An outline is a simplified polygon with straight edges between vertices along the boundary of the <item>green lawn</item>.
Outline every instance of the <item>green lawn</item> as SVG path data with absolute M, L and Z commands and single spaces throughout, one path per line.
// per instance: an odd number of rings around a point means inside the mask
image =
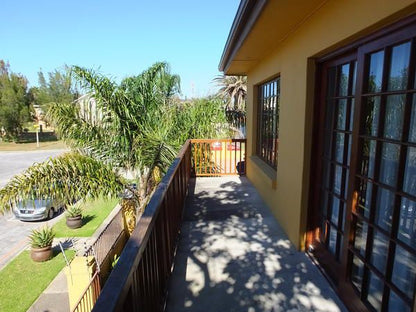
M 53 226 L 55 232 L 57 237 L 90 237 L 102 223 L 105 219 L 115 207 L 119 199 L 113 199 L 103 198 L 92 201 L 88 201 L 86 204 L 86 209 L 83 214 L 83 227 L 76 229 L 69 229 L 66 225 L 66 217 L 63 218 Z
M 5 312 L 13 312 L 26 311 L 46 288 L 62 269 L 65 265 L 65 261 L 63 256 L 59 251 L 54 251 L 54 255 L 52 259 L 48 261 L 40 263 L 33 262 L 30 257 L 29 251 L 24 251 L 0 271 L 0 311 Z M 68 250 L 64 252 L 69 260 L 73 258 L 75 254 L 75 250 Z

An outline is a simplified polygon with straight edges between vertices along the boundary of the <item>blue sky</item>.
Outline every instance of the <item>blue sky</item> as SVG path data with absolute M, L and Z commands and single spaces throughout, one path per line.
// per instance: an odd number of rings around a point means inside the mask
M 129 75 L 136 75 L 157 61 L 167 61 L 171 66 L 172 73 L 180 74 L 183 97 L 204 96 L 215 91 L 216 87 L 211 81 L 218 73 L 218 65 L 231 25 L 239 4 L 239 0 L 212 0 L 208 1 L 188 0 L 167 1 L 157 0 L 148 1 L 142 0 L 131 1 L 127 0 L 109 1 L 93 0 L 49 1 L 43 0 L 35 1 L 3 0 L 1 6 L 0 33 L 0 59 L 10 62 L 11 70 L 26 75 L 31 86 L 37 85 L 37 74 L 40 69 L 45 73 L 65 65 L 78 65 L 90 68 L 94 68 L 118 81 Z

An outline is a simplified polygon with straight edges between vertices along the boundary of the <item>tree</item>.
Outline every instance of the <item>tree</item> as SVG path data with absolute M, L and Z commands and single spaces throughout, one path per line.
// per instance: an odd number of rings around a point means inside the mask
M 219 96 L 224 100 L 227 119 L 235 131 L 235 135 L 238 137 L 245 137 L 246 111 L 247 80 L 247 76 L 229 76 L 223 75 L 217 77 L 213 80 L 217 82 L 217 85 L 221 87 L 218 92 L 218 96 Z
M 173 160 L 179 147 L 185 138 L 178 136 L 178 132 L 190 126 L 183 120 L 189 120 L 178 114 L 173 97 L 179 89 L 179 77 L 170 74 L 167 63 L 156 63 L 138 76 L 127 78 L 119 85 L 102 75 L 90 70 L 75 66 L 72 69 L 72 75 L 86 93 L 96 101 L 96 109 L 100 110 L 101 121 L 93 123 L 81 114 L 80 106 L 64 102 L 52 104 L 48 114 L 64 141 L 72 148 L 73 152 L 58 157 L 45 163 L 29 167 L 24 174 L 14 177 L 0 192 L 0 209 L 4 210 L 19 199 L 31 196 L 49 196 L 70 199 L 84 197 L 97 197 L 103 194 L 117 194 L 125 188 L 129 188 L 141 205 L 145 204 L 151 191 L 157 182 L 155 172 L 165 172 Z M 136 180 L 140 190 L 134 191 L 128 184 L 128 179 Z
M 10 65 L 1 60 L 0 61 L 0 128 L 2 136 L 6 139 L 16 139 L 18 135 L 22 132 L 24 122 L 30 121 L 30 116 L 29 103 L 27 95 L 27 79 L 23 76 L 10 71 Z
M 247 76 L 229 76 L 223 75 L 215 78 L 214 80 L 220 88 L 217 94 L 224 99 L 226 103 L 226 110 L 234 110 L 245 111 L 245 103 L 247 92 Z
M 36 103 L 41 107 L 44 113 L 47 113 L 50 107 L 54 103 L 71 103 L 79 97 L 79 91 L 77 90 L 75 82 L 71 79 L 71 69 L 67 66 L 65 66 L 61 69 L 57 69 L 47 74 L 47 79 L 42 71 L 38 71 L 38 79 L 39 87 L 33 88 L 31 89 L 34 95 L 34 99 Z

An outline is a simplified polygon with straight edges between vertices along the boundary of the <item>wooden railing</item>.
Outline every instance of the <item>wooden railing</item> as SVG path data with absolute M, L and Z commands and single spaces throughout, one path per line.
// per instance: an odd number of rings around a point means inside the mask
M 176 247 L 177 238 L 179 233 L 188 185 L 191 174 L 191 143 L 187 141 L 157 188 L 124 249 L 117 264 L 110 275 L 92 311 L 163 311 L 168 279 L 170 275 Z
M 120 255 L 121 251 L 125 245 L 128 238 L 127 232 L 124 228 L 123 219 L 123 214 L 121 208 L 118 208 L 119 210 L 84 254 L 84 256 L 94 256 L 100 272 L 101 285 L 103 286 L 111 270 L 111 266 L 115 255 Z
M 100 286 L 100 282 L 99 271 L 97 270 L 94 274 L 91 280 L 89 285 L 87 286 L 75 307 L 72 310 L 72 312 L 90 312 L 93 308 L 100 294 L 101 287 Z
M 208 176 L 241 175 L 245 175 L 245 163 L 246 143 L 246 139 L 191 139 L 192 149 L 192 168 L 193 166 L 195 176 Z

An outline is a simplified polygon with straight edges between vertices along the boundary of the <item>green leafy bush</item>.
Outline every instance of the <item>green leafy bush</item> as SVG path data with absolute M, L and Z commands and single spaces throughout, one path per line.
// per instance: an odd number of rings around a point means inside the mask
M 80 202 L 78 202 L 74 204 L 67 207 L 66 213 L 67 217 L 72 217 L 70 218 L 76 217 L 82 215 L 83 209 L 82 203 Z
M 55 234 L 52 227 L 46 226 L 44 226 L 44 227 L 40 229 L 36 229 L 32 230 L 30 237 L 29 235 L 30 243 L 32 248 L 43 248 L 49 246 L 51 246 L 54 238 Z

